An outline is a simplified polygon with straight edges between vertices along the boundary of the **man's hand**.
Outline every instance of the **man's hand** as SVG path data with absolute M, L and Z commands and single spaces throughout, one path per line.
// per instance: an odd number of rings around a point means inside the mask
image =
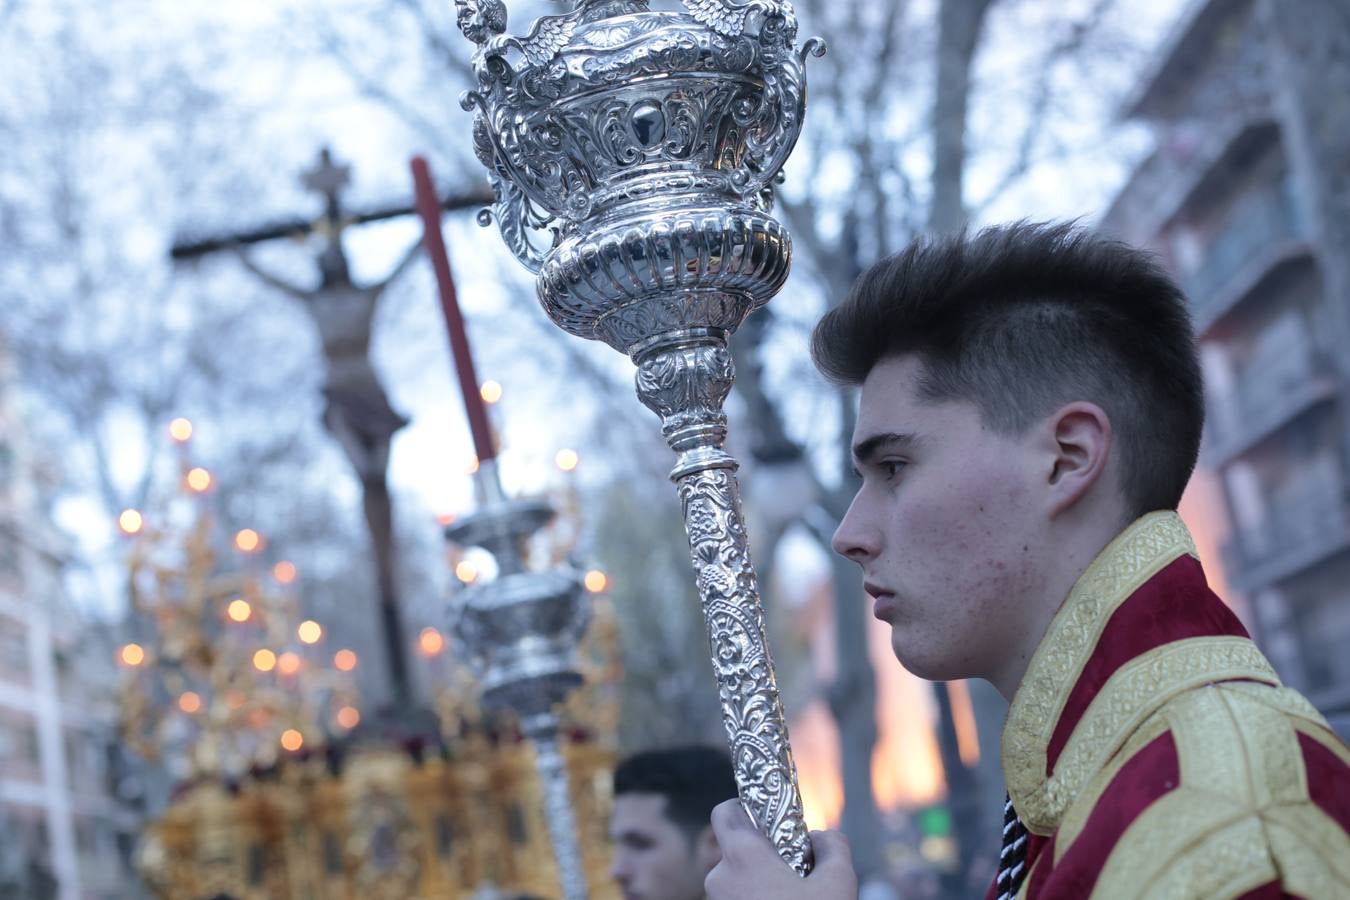
M 712 812 L 711 823 L 723 857 L 706 878 L 704 886 L 709 900 L 856 900 L 858 893 L 857 877 L 853 869 L 849 845 L 842 833 L 835 831 L 813 831 L 810 836 L 815 866 L 806 878 L 799 877 L 781 858 L 772 845 L 758 830 L 742 808 L 739 800 L 733 799 L 719 804 Z

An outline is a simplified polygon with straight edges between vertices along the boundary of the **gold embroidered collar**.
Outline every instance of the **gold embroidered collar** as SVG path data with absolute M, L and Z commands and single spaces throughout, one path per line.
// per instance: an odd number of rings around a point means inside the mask
M 1233 678 L 1254 678 L 1277 683 L 1276 675 L 1250 639 L 1225 636 L 1189 638 L 1155 647 L 1119 668 L 1101 688 L 1073 730 L 1052 771 L 1047 774 L 1047 747 L 1064 707 L 1113 612 L 1142 585 L 1183 554 L 1197 556 L 1191 537 L 1176 512 L 1151 512 L 1130 525 L 1100 553 L 1081 576 L 1048 627 L 1013 698 L 1002 736 L 1001 754 L 1006 784 L 1015 808 L 1030 831 L 1044 835 L 1054 832 L 1070 803 L 1140 724 L 1169 698 L 1198 685 Z

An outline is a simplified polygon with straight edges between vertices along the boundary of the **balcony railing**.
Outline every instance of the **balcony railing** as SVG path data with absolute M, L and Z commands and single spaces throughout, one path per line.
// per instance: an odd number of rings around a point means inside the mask
M 1267 98 L 1261 97 L 1225 107 L 1220 115 L 1207 115 L 1199 122 L 1174 123 L 1159 132 L 1159 148 L 1139 165 L 1103 219 L 1102 226 L 1111 233 L 1155 236 L 1192 201 L 1198 191 L 1259 155 L 1278 140 L 1279 131 Z
M 1239 530 L 1223 549 L 1226 571 L 1236 588 L 1247 593 L 1288 578 L 1350 547 L 1350 513 L 1346 489 L 1342 482 L 1312 486 L 1276 500 L 1269 516 L 1260 526 Z
M 1213 406 L 1208 423 L 1207 458 L 1212 465 L 1223 465 L 1297 419 L 1305 412 L 1334 398 L 1337 392 L 1337 380 L 1331 365 L 1320 357 L 1310 353 L 1306 346 L 1289 346 L 1281 353 L 1266 355 L 1270 362 L 1260 361 L 1248 366 L 1248 372 L 1239 378 L 1231 396 Z
M 1183 278 L 1183 285 L 1194 306 L 1195 318 L 1204 325 L 1215 317 L 1215 308 L 1231 305 L 1233 287 L 1241 283 L 1254 284 L 1263 272 L 1288 254 L 1288 246 L 1308 241 L 1308 232 L 1296 207 L 1291 186 L 1287 181 L 1276 185 L 1252 191 L 1237 201 L 1227 217 L 1227 222 L 1214 236 L 1204 251 L 1201 264 L 1196 270 Z

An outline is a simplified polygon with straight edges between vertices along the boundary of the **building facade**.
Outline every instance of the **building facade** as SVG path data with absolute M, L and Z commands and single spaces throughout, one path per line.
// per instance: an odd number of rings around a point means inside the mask
M 135 824 L 125 807 L 114 800 L 113 769 L 113 646 L 100 638 L 100 630 L 83 627 L 63 592 L 64 543 L 43 511 L 40 467 L 28 442 L 14 388 L 14 375 L 0 342 L 0 898 L 80 900 L 138 896 L 127 863 Z
M 1244 601 L 1257 637 L 1288 683 L 1304 692 L 1343 735 L 1350 734 L 1350 149 L 1350 8 L 1341 0 L 1203 0 L 1190 5 L 1127 109 L 1126 116 L 1149 126 L 1156 140 L 1154 152 L 1137 168 L 1103 219 L 1102 231 L 1156 250 L 1181 283 L 1192 305 L 1206 376 L 1208 412 L 1201 464 L 1217 476 L 1227 525 L 1221 565 L 1227 586 Z

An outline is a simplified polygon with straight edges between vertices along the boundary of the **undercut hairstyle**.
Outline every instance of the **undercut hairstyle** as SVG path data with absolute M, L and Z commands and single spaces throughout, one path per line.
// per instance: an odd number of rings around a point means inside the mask
M 882 358 L 912 353 L 920 363 L 919 397 L 931 402 L 963 400 L 976 404 L 984 426 L 1003 435 L 1018 434 L 1068 402 L 1087 401 L 1102 407 L 1112 423 L 1121 493 L 1132 517 L 1177 506 L 1196 463 L 1204 418 L 1203 386 L 1193 328 L 1181 290 L 1148 253 L 1097 236 L 1072 224 L 1020 222 L 937 239 L 921 240 L 875 264 L 857 280 L 843 303 L 822 317 L 812 336 L 812 357 L 823 374 L 835 383 L 859 385 Z
M 710 823 L 711 812 L 717 804 L 737 796 L 738 791 L 731 762 L 725 751 L 708 746 L 685 746 L 644 751 L 629 757 L 619 764 L 614 773 L 614 794 L 656 794 L 665 798 L 665 815 L 692 840 Z

